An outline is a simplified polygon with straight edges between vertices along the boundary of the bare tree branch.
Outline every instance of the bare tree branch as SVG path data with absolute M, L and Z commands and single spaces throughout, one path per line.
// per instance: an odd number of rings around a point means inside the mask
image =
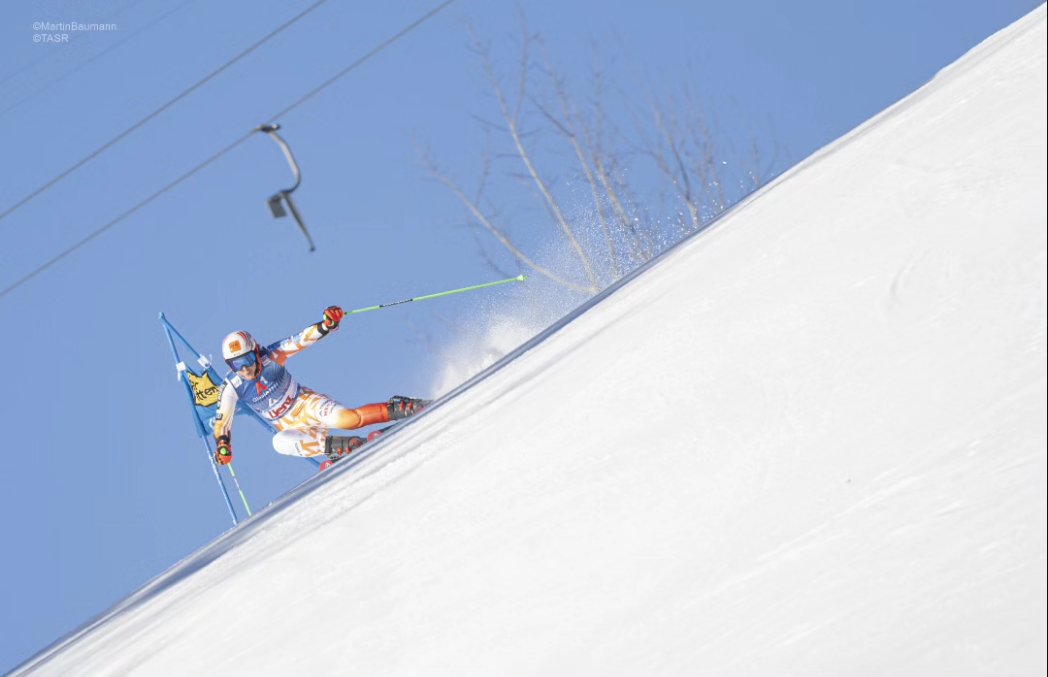
M 466 207 L 478 223 L 493 236 L 515 257 L 537 273 L 549 279 L 559 285 L 577 292 L 587 293 L 593 291 L 588 287 L 579 285 L 558 275 L 553 271 L 539 264 L 514 245 L 511 239 L 506 236 L 503 231 L 494 225 L 477 205 L 462 190 L 452 179 L 434 166 L 430 166 L 430 173 L 435 179 L 450 189 L 453 193 Z
M 525 32 L 521 61 L 518 86 L 518 97 L 512 112 L 496 76 L 490 54 L 483 45 L 478 44 L 486 73 L 517 153 L 525 168 L 529 177 L 542 196 L 546 205 L 583 267 L 591 293 L 596 293 L 600 288 L 589 258 L 583 249 L 566 219 L 558 203 L 554 198 L 547 185 L 538 172 L 527 149 L 524 145 L 519 130 L 520 107 L 525 99 L 527 62 L 527 46 L 530 40 L 529 36 Z
M 590 95 L 580 99 L 544 54 L 541 36 L 529 33 L 524 15 L 520 16 L 520 42 L 513 83 L 500 81 L 491 47 L 468 26 L 472 51 L 477 55 L 498 113 L 495 120 L 476 115 L 477 122 L 489 133 L 497 132 L 513 145 L 502 152 L 485 152 L 477 194 L 471 199 L 451 177 L 429 162 L 430 174 L 451 191 L 467 209 L 478 232 L 485 231 L 524 266 L 561 287 L 590 295 L 679 239 L 701 229 L 744 195 L 760 187 L 776 164 L 774 156 L 766 168 L 757 139 L 750 139 L 748 154 L 728 160 L 733 148 L 715 127 L 716 122 L 688 82 L 699 81 L 693 76 L 670 97 L 659 97 L 648 84 L 648 108 L 636 107 L 638 87 L 629 90 L 610 85 L 616 99 L 608 103 L 606 75 L 595 46 Z M 483 199 L 495 163 L 510 159 L 515 169 L 502 175 L 528 186 L 528 197 L 541 204 L 569 258 L 553 265 L 544 265 L 528 255 L 510 229 L 511 221 L 499 215 L 493 204 Z M 588 195 L 581 200 L 593 204 L 582 220 L 570 217 L 577 202 L 569 201 L 583 181 Z M 634 126 L 632 132 L 624 135 L 613 123 L 621 105 Z M 497 265 L 483 248 L 480 255 L 493 267 Z M 540 59 L 532 58 L 537 46 Z

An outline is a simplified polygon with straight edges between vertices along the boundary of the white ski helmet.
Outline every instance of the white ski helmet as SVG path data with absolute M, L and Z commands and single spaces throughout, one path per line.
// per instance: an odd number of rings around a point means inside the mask
M 223 339 L 222 348 L 222 354 L 224 359 L 231 368 L 236 372 L 237 368 L 233 363 L 235 358 L 257 351 L 257 343 L 249 333 L 245 331 L 237 331 L 229 334 Z

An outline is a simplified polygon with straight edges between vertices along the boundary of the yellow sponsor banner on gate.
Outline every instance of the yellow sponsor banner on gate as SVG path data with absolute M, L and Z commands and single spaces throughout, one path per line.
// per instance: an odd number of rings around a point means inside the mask
M 209 407 L 218 403 L 220 396 L 220 388 L 212 380 L 209 374 L 205 372 L 202 376 L 198 376 L 189 371 L 185 371 L 193 392 L 195 400 L 195 405 L 203 407 Z

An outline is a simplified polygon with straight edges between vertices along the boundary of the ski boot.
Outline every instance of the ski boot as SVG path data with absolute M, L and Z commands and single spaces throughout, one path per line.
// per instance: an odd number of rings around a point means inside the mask
M 397 421 L 414 415 L 422 411 L 425 407 L 429 405 L 430 401 L 402 396 L 392 396 L 388 402 L 388 412 L 390 421 Z
M 399 396 L 392 396 L 387 404 L 389 417 L 390 421 L 397 421 L 414 415 L 430 404 L 430 401 Z M 396 426 L 387 426 L 383 428 L 374 430 L 369 433 L 366 440 L 369 444 L 391 429 Z
M 351 453 L 362 446 L 365 442 L 365 438 L 354 436 L 336 436 L 328 435 L 325 440 L 325 454 L 331 462 L 337 461 Z
M 363 438 L 354 436 L 328 436 L 325 440 L 325 454 L 328 459 L 320 464 L 318 472 L 322 472 L 328 469 L 337 461 L 347 456 L 360 447 L 366 442 Z

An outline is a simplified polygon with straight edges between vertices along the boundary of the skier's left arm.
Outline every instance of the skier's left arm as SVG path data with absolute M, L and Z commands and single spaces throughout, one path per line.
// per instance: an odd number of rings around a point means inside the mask
M 338 329 L 339 325 L 345 314 L 341 307 L 332 305 L 325 309 L 324 316 L 322 320 L 307 327 L 297 334 L 287 338 L 274 345 L 269 346 L 268 351 L 272 359 L 283 365 L 287 358 L 300 352 L 311 346 L 324 337 Z

